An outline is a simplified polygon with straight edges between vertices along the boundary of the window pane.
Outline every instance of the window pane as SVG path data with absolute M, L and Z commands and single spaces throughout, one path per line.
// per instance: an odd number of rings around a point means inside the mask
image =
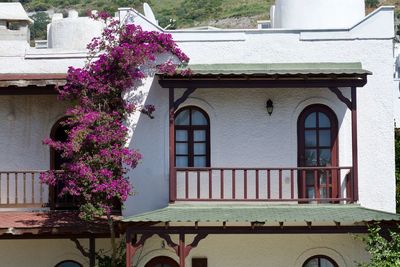
M 188 139 L 188 132 L 185 130 L 177 130 L 176 133 L 176 141 L 187 141 Z
M 315 193 L 314 187 L 308 187 L 307 190 L 307 197 L 310 198 L 315 198 L 315 196 L 314 191 Z M 305 266 L 315 266 L 313 265 L 308 265 L 308 264 Z
M 200 112 L 196 110 L 192 110 L 192 125 L 208 125 L 206 117 Z
M 189 120 L 189 110 L 186 109 L 186 110 L 181 111 L 177 117 L 175 119 L 175 125 L 189 125 L 190 121 Z
M 319 127 L 330 127 L 331 125 L 329 118 L 323 113 L 320 112 L 319 115 Z
M 57 265 L 57 267 L 79 267 L 82 266 L 74 262 L 70 261 L 66 261 L 62 263 Z
M 306 185 L 309 186 L 313 186 L 315 181 L 314 176 L 314 172 L 312 171 L 306 171 Z
M 324 258 L 321 258 L 320 261 L 321 265 L 319 266 L 324 267 L 334 267 L 334 265 L 328 260 Z
M 331 137 L 330 130 L 320 130 L 319 133 L 319 145 L 322 146 L 331 146 Z
M 206 156 L 195 156 L 194 159 L 194 167 L 206 167 Z
M 315 128 L 316 126 L 316 113 L 314 112 L 307 116 L 306 120 L 305 121 L 305 127 L 308 128 Z
M 176 154 L 188 154 L 188 144 L 186 143 L 177 143 L 176 146 Z
M 306 130 L 305 133 L 305 146 L 308 147 L 315 147 L 317 146 L 316 135 L 316 130 Z
M 176 159 L 176 167 L 188 167 L 188 157 L 186 156 L 177 156 Z
M 320 151 L 319 162 L 319 166 L 331 166 L 331 153 L 330 149 L 321 149 Z
M 194 146 L 194 154 L 197 155 L 202 155 L 206 154 L 206 144 L 204 143 L 195 143 Z
M 317 153 L 316 149 L 306 149 L 305 152 L 305 160 L 306 166 L 316 166 L 317 164 Z
M 194 130 L 194 141 L 206 141 L 206 131 L 204 130 Z

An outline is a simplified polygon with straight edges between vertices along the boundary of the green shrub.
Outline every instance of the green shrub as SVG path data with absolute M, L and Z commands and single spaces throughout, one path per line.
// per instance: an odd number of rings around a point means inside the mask
M 389 231 L 388 235 L 385 239 L 382 229 L 377 225 L 369 227 L 369 231 L 368 235 L 364 238 L 362 238 L 366 245 L 366 250 L 371 254 L 371 259 L 369 263 L 364 263 L 358 265 L 364 267 L 400 267 L 400 234 L 396 232 Z

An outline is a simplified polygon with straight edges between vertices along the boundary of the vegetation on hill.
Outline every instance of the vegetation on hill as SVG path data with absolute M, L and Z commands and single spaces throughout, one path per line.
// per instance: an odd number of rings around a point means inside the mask
M 203 25 L 209 24 L 210 20 L 219 20 L 228 18 L 253 17 L 257 17 L 252 21 L 255 25 L 257 19 L 267 19 L 269 15 L 269 8 L 276 0 L 88 0 L 84 1 L 80 0 L 19 0 L 29 12 L 33 12 L 44 11 L 52 9 L 58 12 L 64 12 L 69 9 L 77 9 L 83 15 L 89 10 L 98 10 L 107 11 L 112 13 L 117 11 L 118 7 L 132 7 L 141 11 L 143 2 L 148 2 L 152 7 L 156 16 L 160 23 L 160 25 L 164 27 L 171 24 L 171 20 L 175 21 L 175 26 L 180 28 Z M 365 0 L 368 12 L 380 5 L 395 5 L 400 16 L 400 0 Z M 7 1 L 16 1 L 14 0 L 4 0 Z M 230 26 L 235 28 L 235 25 Z

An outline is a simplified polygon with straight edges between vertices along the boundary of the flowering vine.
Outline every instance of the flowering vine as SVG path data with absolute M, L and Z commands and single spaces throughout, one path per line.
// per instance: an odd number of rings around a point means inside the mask
M 64 186 L 60 194 L 68 194 L 74 196 L 80 200 L 80 213 L 83 218 L 92 219 L 96 216 L 106 215 L 109 219 L 116 200 L 124 202 L 132 192 L 132 187 L 127 176 L 128 168 L 135 168 L 141 159 L 141 155 L 136 151 L 127 147 L 128 129 L 125 125 L 128 115 L 138 111 L 151 116 L 155 109 L 152 105 L 143 106 L 133 101 L 124 100 L 123 96 L 125 92 L 134 90 L 148 74 L 150 70 L 171 74 L 176 71 L 177 65 L 171 60 L 156 63 L 157 56 L 161 54 L 168 54 L 178 62 L 184 65 L 190 60 L 177 46 L 169 34 L 144 31 L 140 26 L 132 25 L 121 25 L 119 21 L 111 18 L 107 14 L 100 12 L 95 18 L 104 21 L 106 26 L 101 36 L 93 39 L 87 47 L 89 52 L 88 60 L 83 68 L 69 67 L 66 85 L 58 89 L 60 99 L 70 101 L 74 106 L 66 111 L 67 119 L 62 123 L 68 130 L 68 139 L 64 142 L 48 139 L 43 142 L 59 153 L 66 160 L 62 167 L 62 172 L 51 171 L 41 174 L 41 181 L 52 186 L 60 183 Z

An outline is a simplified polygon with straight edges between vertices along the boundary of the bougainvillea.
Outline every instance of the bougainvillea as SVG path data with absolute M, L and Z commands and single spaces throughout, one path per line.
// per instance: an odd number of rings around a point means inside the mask
M 78 198 L 81 202 L 80 210 L 82 217 L 90 219 L 97 215 L 105 215 L 110 216 L 113 205 L 117 199 L 123 203 L 133 191 L 127 176 L 128 168 L 135 168 L 141 159 L 141 155 L 127 146 L 128 132 L 126 121 L 129 115 L 139 111 L 151 117 L 154 110 L 153 105 L 142 106 L 134 101 L 128 101 L 122 96 L 128 91 L 132 93 L 149 73 L 175 73 L 178 64 L 186 64 L 189 59 L 177 46 L 169 34 L 145 31 L 135 25 L 121 25 L 119 21 L 113 19 L 104 13 L 99 13 L 95 18 L 103 21 L 106 26 L 101 36 L 93 39 L 91 43 L 87 46 L 89 54 L 87 62 L 83 68 L 70 67 L 67 74 L 67 82 L 65 86 L 59 88 L 59 99 L 73 102 L 73 107 L 67 110 L 66 114 L 67 118 L 63 123 L 65 127 L 69 129 L 67 141 L 63 142 L 48 139 L 43 142 L 59 152 L 66 162 L 62 166 L 62 172 L 49 171 L 41 175 L 41 181 L 53 186 L 57 183 L 62 183 L 64 187 L 60 194 L 69 194 Z M 164 62 L 155 62 L 160 54 L 169 55 Z

